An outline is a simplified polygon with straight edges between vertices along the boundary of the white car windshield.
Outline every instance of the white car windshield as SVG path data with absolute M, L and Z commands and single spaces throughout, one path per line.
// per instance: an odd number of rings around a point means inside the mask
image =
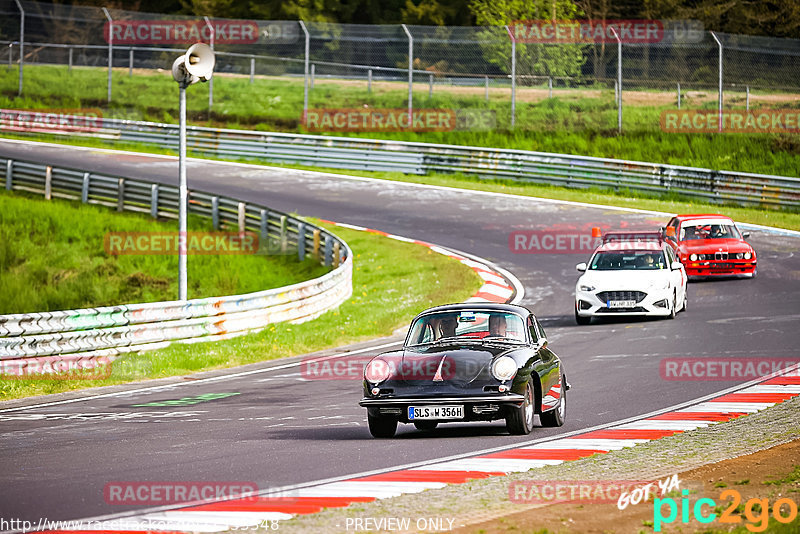
M 512 313 L 489 311 L 455 311 L 430 314 L 417 319 L 412 326 L 407 341 L 407 345 L 416 345 L 435 342 L 446 339 L 452 339 L 457 342 L 461 340 L 476 340 L 501 338 L 508 341 L 521 342 L 526 341 L 523 321 L 521 317 Z
M 591 262 L 589 268 L 591 270 L 603 271 L 618 270 L 650 270 L 667 269 L 667 264 L 663 251 L 601 251 L 596 253 Z

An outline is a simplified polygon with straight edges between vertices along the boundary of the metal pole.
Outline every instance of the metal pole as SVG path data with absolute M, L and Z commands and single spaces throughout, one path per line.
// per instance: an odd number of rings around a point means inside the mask
M 549 94 L 548 98 L 552 98 L 552 94 L 553 86 L 552 76 L 551 76 L 549 77 L 548 78 L 548 90 Z
M 179 136 L 179 300 L 183 301 L 187 301 L 187 215 L 188 195 L 186 169 L 186 89 L 181 83 L 180 87 Z
M 134 50 L 132 46 L 129 50 L 129 77 L 132 77 L 133 66 L 134 60 Z
M 254 84 L 255 63 L 255 57 L 251 55 L 250 60 L 250 84 Z
M 489 102 L 489 80 L 488 76 L 485 76 L 485 98 L 486 102 Z
M 68 72 L 71 72 L 73 64 L 73 47 L 71 46 L 69 47 L 68 60 Z
M 508 26 L 504 26 L 511 39 L 512 47 L 511 80 L 511 127 L 513 128 L 515 125 L 516 97 L 516 41 Z
M 433 85 L 434 83 L 433 74 L 430 74 L 429 77 L 429 98 L 432 98 L 433 92 Z
M 214 51 L 215 33 L 213 26 L 210 22 L 209 17 L 205 15 L 204 19 L 206 24 L 210 31 L 210 47 L 212 51 Z M 208 81 L 209 85 L 209 102 L 208 106 L 210 111 L 213 106 L 213 77 Z
M 108 103 L 111 103 L 112 97 L 112 77 L 113 55 L 113 21 L 107 9 L 103 6 L 102 10 L 106 17 L 109 25 L 108 40 L 108 69 L 107 92 L 107 99 Z
M 719 65 L 718 108 L 718 132 L 722 133 L 723 127 L 723 120 L 722 116 L 723 102 L 723 45 L 714 32 L 710 32 L 719 47 Z
M 372 79 L 372 69 L 368 69 L 368 93 L 371 93 Z
M 303 121 L 305 121 L 308 109 L 308 94 L 309 86 L 308 88 L 309 65 L 310 37 L 309 33 L 303 21 L 298 21 L 305 36 L 305 48 L 304 71 L 304 91 L 303 114 Z
M 609 28 L 613 33 L 618 45 L 618 58 L 617 81 L 617 87 L 618 123 L 618 133 L 622 134 L 622 42 L 615 28 L 611 26 Z
M 315 80 L 315 64 L 311 64 L 310 81 L 310 89 L 314 90 Z
M 746 86 L 746 110 L 749 111 L 750 103 L 750 90 L 749 86 L 750 85 Z
M 680 82 L 677 82 L 677 106 L 680 111 L 681 108 L 681 95 Z
M 412 102 L 413 96 L 413 38 L 406 25 L 402 23 L 402 27 L 408 38 L 408 122 L 409 129 L 412 126 L 413 122 L 412 118 L 413 106 Z
M 23 91 L 23 77 L 24 55 L 24 42 L 25 20 L 25 12 L 19 0 L 15 0 L 17 6 L 21 13 L 20 26 L 20 53 L 19 74 L 18 95 L 22 97 Z
M 14 43 L 9 43 L 8 50 L 8 69 L 11 69 L 12 67 L 13 44 Z

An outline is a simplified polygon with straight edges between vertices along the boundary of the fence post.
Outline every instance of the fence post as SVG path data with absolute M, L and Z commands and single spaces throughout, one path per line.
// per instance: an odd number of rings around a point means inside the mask
M 719 49 L 719 71 L 718 104 L 718 132 L 722 132 L 723 128 L 722 112 L 723 106 L 723 45 L 712 30 L 711 34 L 718 45 Z
M 305 36 L 304 74 L 304 89 L 303 112 L 303 122 L 305 122 L 308 109 L 308 90 L 309 62 L 310 40 L 310 36 L 305 24 L 302 20 L 298 21 Z
M 23 77 L 24 55 L 24 41 L 25 19 L 25 12 L 19 0 L 15 0 L 17 6 L 21 13 L 20 26 L 20 57 L 19 72 L 18 95 L 22 97 L 23 91 Z M 11 54 L 11 49 L 8 53 Z
M 310 79 L 310 89 L 312 89 L 313 90 L 315 82 L 315 64 L 311 64 Z
M 238 232 L 243 234 L 246 230 L 246 203 L 242 202 L 238 202 L 238 210 L 237 214 Z
M 313 245 L 312 252 L 315 259 L 319 260 L 320 246 L 320 229 L 313 229 Z
M 750 85 L 746 86 L 746 111 L 749 111 L 750 103 L 750 90 L 749 86 Z
M 488 102 L 489 102 L 489 79 L 488 75 L 486 76 L 485 77 L 485 101 Z
M 434 83 L 433 74 L 430 74 L 429 77 L 429 98 L 432 98 L 433 92 L 433 85 Z
M 132 46 L 129 50 L 129 77 L 132 77 L 133 66 L 134 62 L 134 50 Z
M 304 261 L 305 257 L 305 223 L 299 223 L 297 231 L 298 233 L 298 258 L 300 262 Z
M 613 34 L 617 42 L 618 55 L 617 76 L 617 94 L 618 116 L 618 133 L 622 134 L 622 42 L 615 28 L 610 26 L 609 28 Z
M 372 69 L 368 69 L 368 93 L 371 93 L 372 79 Z
M 9 159 L 6 165 L 6 178 L 5 189 L 9 191 L 12 189 L 13 165 L 13 160 Z
M 118 188 L 117 211 L 121 213 L 124 209 L 124 198 L 125 182 L 124 178 L 118 178 Z
M 71 72 L 73 64 L 73 50 L 74 50 L 72 46 L 70 46 L 68 50 L 68 72 Z
M 52 194 L 52 166 L 46 166 L 44 196 L 45 200 L 51 200 Z
M 8 67 L 9 71 L 12 67 L 13 57 L 13 43 L 9 43 L 8 48 Z
M 112 97 L 112 77 L 113 55 L 113 20 L 106 7 L 102 7 L 102 10 L 106 17 L 108 22 L 108 64 L 107 96 L 108 103 L 111 103 Z
M 250 60 L 250 84 L 254 84 L 255 63 L 255 57 L 251 55 Z
M 271 248 L 268 239 L 268 220 L 269 214 L 268 210 L 261 208 L 259 216 L 259 250 L 263 251 L 266 250 L 266 253 L 269 254 Z
M 215 45 L 215 31 L 212 24 L 211 24 L 208 16 L 204 16 L 204 18 L 206 25 L 209 29 L 210 33 L 210 47 L 213 53 Z M 212 76 L 208 81 L 209 89 L 209 102 L 208 106 L 210 111 L 213 106 L 213 95 L 214 91 L 213 86 L 214 80 Z
M 326 233 L 325 237 L 324 252 L 324 257 L 323 262 L 325 266 L 330 266 L 332 263 L 332 239 L 330 235 Z
M 412 117 L 413 109 L 412 105 L 413 93 L 413 38 L 406 25 L 401 23 L 402 28 L 408 37 L 408 122 L 409 130 L 413 124 Z
M 338 268 L 340 263 L 340 245 L 338 241 L 334 243 L 333 248 L 333 266 L 334 268 Z
M 552 76 L 549 76 L 548 79 L 548 88 L 549 94 L 548 98 L 552 98 L 552 94 L 553 86 Z
M 158 184 L 151 184 L 151 217 L 155 219 L 158 217 L 159 197 L 159 188 Z
M 82 188 L 81 200 L 84 204 L 88 203 L 89 190 L 90 184 L 90 173 L 86 171 L 83 175 Z
M 677 106 L 680 111 L 681 108 L 681 93 L 680 82 L 677 82 Z
M 513 128 L 515 125 L 516 97 L 516 41 L 509 27 L 506 24 L 505 28 L 511 40 L 511 127 Z
M 281 252 L 285 252 L 287 248 L 287 238 L 288 234 L 287 229 L 287 217 L 283 214 L 280 219 L 280 244 Z

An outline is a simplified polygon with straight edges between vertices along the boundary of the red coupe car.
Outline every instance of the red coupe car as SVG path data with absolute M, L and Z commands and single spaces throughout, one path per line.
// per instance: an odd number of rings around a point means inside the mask
M 688 276 L 736 276 L 755 277 L 757 273 L 757 259 L 755 251 L 745 240 L 750 234 L 740 232 L 733 221 L 728 217 L 716 214 L 686 214 L 673 217 L 664 230 L 666 240 L 675 250 L 677 255 L 684 266 Z

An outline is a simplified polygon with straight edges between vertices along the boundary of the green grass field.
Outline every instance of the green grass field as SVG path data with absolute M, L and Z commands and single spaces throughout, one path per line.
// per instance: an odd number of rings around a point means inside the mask
M 198 371 L 229 367 L 301 354 L 390 334 L 396 329 L 407 325 L 411 317 L 430 306 L 464 300 L 475 293 L 481 284 L 480 278 L 469 268 L 452 259 L 435 253 L 423 246 L 396 241 L 377 235 L 321 224 L 341 237 L 351 246 L 354 256 L 353 297 L 336 309 L 312 321 L 297 325 L 278 323 L 260 332 L 225 341 L 189 345 L 175 344 L 165 349 L 128 356 L 113 363 L 111 377 L 100 380 L 0 380 L 0 400 L 47 394 L 145 379 L 184 375 Z
M 177 222 L 158 222 L 146 216 L 134 214 L 119 214 L 107 208 L 59 200 L 50 201 L 3 191 L 0 195 L 0 314 L 48 311 L 178 299 L 178 257 L 174 255 L 109 255 L 104 248 L 104 236 L 109 232 L 177 232 Z M 246 293 L 292 284 L 323 275 L 328 269 L 310 260 L 299 263 L 294 256 L 247 255 L 189 255 L 188 260 L 188 296 L 194 298 Z M 211 221 L 191 216 L 189 230 L 212 231 Z
M 429 99 L 426 84 L 419 84 L 414 103 L 415 108 L 488 109 L 496 112 L 497 128 L 491 131 L 413 132 L 365 132 L 357 134 L 337 133 L 333 134 L 452 144 L 487 146 L 657 162 L 719 169 L 793 176 L 800 176 L 800 136 L 787 134 L 673 134 L 660 131 L 660 115 L 663 110 L 676 108 L 668 93 L 640 91 L 632 94 L 624 106 L 623 135 L 617 135 L 613 91 L 590 89 L 556 90 L 551 100 L 539 88 L 519 88 L 516 129 L 510 129 L 509 90 L 492 88 L 489 103 L 485 102 L 482 88 L 437 88 Z M 168 72 L 140 71 L 129 78 L 123 68 L 114 73 L 112 106 L 106 104 L 106 70 L 101 68 L 74 68 L 70 74 L 66 67 L 30 65 L 26 67 L 24 97 L 17 97 L 17 71 L 0 67 L 0 107 L 16 109 L 66 109 L 97 108 L 104 116 L 177 123 L 177 87 Z M 214 78 L 214 109 L 208 113 L 208 86 L 194 86 L 187 91 L 190 122 L 199 125 L 230 128 L 299 132 L 303 98 L 303 79 L 257 77 L 252 85 L 248 78 L 219 75 Z M 369 94 L 364 83 L 349 81 L 319 80 L 310 94 L 309 108 L 403 108 L 407 106 L 407 86 L 401 83 L 378 82 Z M 765 97 L 762 104 L 783 109 L 800 107 L 800 101 L 784 94 L 774 102 Z M 697 98 L 684 100 L 684 109 L 714 109 L 714 98 Z M 739 96 L 728 101 L 737 107 L 745 107 Z

